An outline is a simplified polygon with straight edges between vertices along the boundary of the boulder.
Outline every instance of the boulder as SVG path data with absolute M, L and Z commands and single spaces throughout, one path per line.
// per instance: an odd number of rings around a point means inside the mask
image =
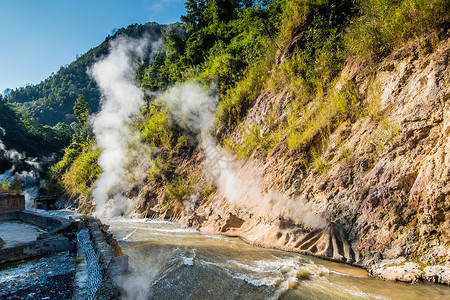
M 421 267 L 418 263 L 408 262 L 403 258 L 398 259 L 385 260 L 373 266 L 368 270 L 370 275 L 374 277 L 378 277 L 385 280 L 399 281 L 404 282 L 411 283 L 415 283 L 420 281 L 424 272 L 420 269 Z
M 443 284 L 450 285 L 450 263 L 447 263 L 447 265 L 443 265 L 429 266 L 424 268 L 424 272 L 423 277 L 424 279 L 434 283 L 438 283 Z

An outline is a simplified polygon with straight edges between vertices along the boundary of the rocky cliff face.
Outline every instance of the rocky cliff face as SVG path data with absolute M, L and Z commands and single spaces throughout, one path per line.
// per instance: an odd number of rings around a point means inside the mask
M 325 171 L 319 172 L 315 166 L 304 167 L 295 154 L 278 148 L 262 161 L 255 152 L 236 172 L 243 182 L 249 182 L 248 168 L 260 178 L 257 196 L 246 195 L 239 203 L 231 201 L 219 190 L 213 198 L 200 204 L 193 213 L 185 214 L 185 223 L 207 232 L 241 236 L 251 243 L 312 254 L 367 267 L 383 259 L 405 258 L 426 265 L 442 264 L 450 259 L 450 95 L 450 40 L 446 39 L 431 53 L 425 53 L 414 43 L 395 52 L 374 67 L 364 67 L 355 62 L 348 62 L 336 84 L 336 89 L 351 81 L 362 98 L 361 105 L 354 109 L 367 110 L 353 120 L 344 122 L 329 134 L 321 158 L 326 164 Z M 266 93 L 258 98 L 244 121 L 245 125 L 262 124 L 271 108 L 289 100 L 289 96 Z M 273 196 L 274 191 L 289 201 L 288 209 L 311 210 L 317 213 L 317 218 L 325 221 L 312 224 L 302 214 L 284 213 L 276 208 L 278 199 Z M 238 128 L 233 134 L 234 141 L 238 143 L 243 136 Z M 263 214 L 255 203 L 259 200 L 267 208 Z M 244 184 L 235 188 L 252 189 Z

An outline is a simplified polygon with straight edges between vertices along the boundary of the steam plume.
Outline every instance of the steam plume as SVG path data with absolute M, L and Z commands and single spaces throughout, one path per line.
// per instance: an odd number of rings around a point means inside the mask
M 133 69 L 133 62 L 142 59 L 150 47 L 153 53 L 159 46 L 160 41 L 151 43 L 149 38 L 134 39 L 126 37 L 120 37 L 110 42 L 110 53 L 92 66 L 88 73 L 96 81 L 102 94 L 100 112 L 92 120 L 94 134 L 102 151 L 98 162 L 103 171 L 95 186 L 93 193 L 94 200 L 96 204 L 96 214 L 109 216 L 129 213 L 127 202 L 122 199 L 117 192 L 124 177 L 124 165 L 127 159 L 127 143 L 130 133 L 128 122 L 133 115 L 139 114 L 141 106 L 145 103 L 143 98 L 144 94 L 141 89 L 137 87 L 134 81 L 135 73 Z
M 111 53 L 91 67 L 90 74 L 97 82 L 103 95 L 101 112 L 93 118 L 93 128 L 99 145 L 103 151 L 99 159 L 99 164 L 104 171 L 96 183 L 93 194 L 96 205 L 96 214 L 106 216 L 130 213 L 133 205 L 129 200 L 124 198 L 119 191 L 124 185 L 125 177 L 130 175 L 125 172 L 125 164 L 130 161 L 133 151 L 128 150 L 127 144 L 130 134 L 128 123 L 131 116 L 139 113 L 140 107 L 144 104 L 143 93 L 133 82 L 134 74 L 132 66 L 133 58 L 142 57 L 143 51 L 148 45 L 147 40 L 135 40 L 127 38 L 121 38 L 111 43 Z M 248 164 L 244 167 L 238 162 L 232 160 L 215 142 L 210 133 L 215 109 L 217 105 L 217 99 L 212 95 L 211 91 L 194 83 L 177 84 L 160 98 L 166 102 L 175 119 L 189 127 L 193 131 L 199 133 L 201 137 L 201 146 L 206 152 L 206 170 L 208 174 L 212 175 L 214 182 L 230 204 L 237 205 L 262 216 L 268 215 L 290 217 L 296 220 L 302 220 L 307 226 L 318 227 L 324 225 L 325 221 L 304 201 L 300 199 L 292 199 L 276 191 L 264 191 L 261 177 L 257 175 L 257 168 Z M 148 160 L 143 166 L 149 166 Z
M 171 111 L 179 121 L 181 121 L 188 126 L 191 130 L 199 132 L 205 137 L 213 123 L 213 116 L 217 103 L 217 99 L 212 95 L 211 91 L 197 84 L 190 82 L 183 84 L 177 84 L 166 92 L 162 98 L 168 104 Z
M 8 162 L 9 166 L 6 167 L 10 169 L 0 174 L 0 182 L 10 183 L 16 181 L 20 181 L 21 192 L 25 197 L 25 205 L 28 210 L 32 207 L 32 200 L 38 197 L 39 193 L 38 190 L 41 183 L 39 173 L 42 169 L 42 164 L 48 163 L 54 159 L 54 156 L 37 158 L 27 157 L 25 153 L 22 153 L 14 149 L 7 149 L 2 140 L 1 137 L 6 135 L 6 130 L 0 126 L 0 157 L 5 158 Z M 6 169 L 2 166 L 2 172 Z
M 300 198 L 291 198 L 274 190 L 264 191 L 263 186 L 263 178 L 259 174 L 258 166 L 247 163 L 243 166 L 239 162 L 234 160 L 215 143 L 209 131 L 212 124 L 213 116 L 217 103 L 217 99 L 197 84 L 189 83 L 176 86 L 167 92 L 163 98 L 169 105 L 175 104 L 173 114 L 193 130 L 201 132 L 201 145 L 205 152 L 206 158 L 205 171 L 212 176 L 214 182 L 230 204 L 245 208 L 251 212 L 263 216 L 292 218 L 297 221 L 301 221 L 307 226 L 314 228 L 322 227 L 326 225 L 324 218 L 319 215 L 313 207 Z M 185 203 L 186 208 L 190 206 Z

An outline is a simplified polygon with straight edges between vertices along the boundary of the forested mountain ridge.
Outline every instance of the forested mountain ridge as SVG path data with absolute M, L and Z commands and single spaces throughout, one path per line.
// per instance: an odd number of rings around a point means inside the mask
M 110 41 L 118 37 L 123 36 L 138 38 L 146 34 L 158 40 L 165 25 L 154 23 L 148 23 L 143 25 L 134 24 L 116 31 L 112 36 L 108 36 L 99 46 L 93 48 L 66 67 L 62 67 L 58 72 L 39 84 L 16 89 L 4 96 L 0 95 L 0 173 L 11 169 L 14 165 L 15 171 L 26 170 L 33 166 L 25 162 L 32 159 L 40 162 L 49 160 L 47 158 L 59 159 L 63 153 L 63 149 L 69 145 L 72 139 L 79 139 L 80 129 L 74 109 L 75 102 L 81 95 L 87 103 L 91 112 L 97 111 L 100 99 L 100 94 L 96 84 L 87 73 L 88 68 L 100 58 L 108 53 Z M 142 66 L 149 63 L 151 58 L 149 52 Z
M 59 122 L 69 123 L 76 121 L 73 111 L 73 107 L 76 100 L 79 95 L 83 95 L 88 103 L 91 111 L 95 112 L 98 108 L 100 96 L 96 83 L 91 79 L 87 73 L 88 68 L 97 60 L 108 53 L 109 49 L 109 42 L 121 35 L 135 37 L 139 37 L 145 34 L 150 34 L 158 38 L 161 33 L 161 29 L 166 26 L 155 23 L 147 23 L 143 25 L 134 24 L 116 31 L 112 36 L 108 36 L 99 46 L 93 48 L 86 53 L 82 55 L 66 67 L 61 67 L 60 70 L 39 84 L 24 87 L 13 90 L 6 98 L 8 102 L 16 104 L 18 108 L 25 111 L 33 121 L 46 125 L 54 126 Z M 149 63 L 149 57 L 145 63 Z
M 0 94 L 0 173 L 10 169 L 14 166 L 16 172 L 31 167 L 24 162 L 27 158 L 31 159 L 38 157 L 50 156 L 55 153 L 57 153 L 69 143 L 72 134 L 72 130 L 67 124 L 61 123 L 53 127 L 46 125 L 43 126 L 30 120 L 27 115 L 19 113 L 14 105 L 9 104 Z

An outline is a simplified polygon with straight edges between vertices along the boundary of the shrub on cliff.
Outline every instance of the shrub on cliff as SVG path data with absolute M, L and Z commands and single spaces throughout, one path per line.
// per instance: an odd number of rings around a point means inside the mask
M 100 174 L 101 170 L 97 163 L 98 158 L 100 154 L 100 150 L 94 145 L 90 144 L 83 148 L 82 152 L 76 157 L 67 170 L 62 176 L 62 183 L 64 188 L 73 199 L 82 199 L 85 201 L 89 201 L 91 197 L 93 186 L 93 184 Z
M 368 59 L 376 60 L 386 55 L 396 48 L 400 47 L 411 39 L 419 38 L 424 34 L 428 34 L 433 36 L 433 43 L 436 43 L 439 39 L 438 35 L 449 28 L 450 22 L 450 2 L 446 0 L 404 0 L 400 1 L 392 0 L 357 0 L 356 4 L 359 11 L 357 17 L 352 20 L 345 37 L 345 45 L 349 55 L 356 55 Z
M 0 184 L 0 193 L 15 194 L 20 194 L 22 185 L 20 178 L 16 178 L 10 181 L 1 181 Z

